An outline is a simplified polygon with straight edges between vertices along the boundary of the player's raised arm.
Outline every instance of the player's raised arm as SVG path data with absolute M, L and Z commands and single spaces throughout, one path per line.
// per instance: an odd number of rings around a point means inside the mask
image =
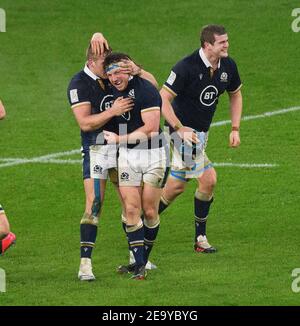
M 122 68 L 122 72 L 125 73 L 127 73 L 133 76 L 138 76 L 149 81 L 152 85 L 158 89 L 159 87 L 158 83 L 153 75 L 149 72 L 145 70 L 139 65 L 134 62 L 135 61 L 129 60 L 123 60 L 119 62 L 120 67 Z
M 104 37 L 102 33 L 98 32 L 97 32 L 93 34 L 93 35 L 90 42 L 91 43 L 92 51 L 95 55 L 100 55 L 104 53 L 104 51 L 109 49 L 109 45 L 107 40 Z

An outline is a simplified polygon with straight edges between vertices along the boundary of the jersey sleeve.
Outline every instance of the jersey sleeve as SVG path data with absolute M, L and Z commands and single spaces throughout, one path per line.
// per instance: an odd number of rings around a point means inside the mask
M 67 93 L 68 99 L 71 106 L 73 108 L 84 103 L 91 103 L 90 98 L 90 90 L 88 86 L 84 82 L 80 81 L 71 81 L 68 88 Z
M 164 84 L 163 87 L 164 88 L 175 96 L 176 96 L 184 90 L 185 85 L 187 77 L 187 73 L 188 73 L 185 65 L 183 61 L 180 61 L 173 67 L 167 80 Z
M 159 93 L 154 86 L 150 86 L 152 87 L 148 87 L 143 90 L 143 95 L 141 105 L 141 112 L 147 112 L 152 110 L 156 110 L 161 108 L 162 101 Z
M 232 59 L 230 63 L 231 76 L 230 81 L 227 87 L 227 91 L 230 92 L 234 92 L 238 91 L 241 87 L 242 85 L 239 74 L 238 69 L 236 64 Z

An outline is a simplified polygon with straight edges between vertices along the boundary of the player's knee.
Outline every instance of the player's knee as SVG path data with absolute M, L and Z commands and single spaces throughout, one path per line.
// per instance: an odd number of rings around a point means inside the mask
M 217 176 L 216 174 L 212 174 L 209 178 L 207 182 L 207 186 L 213 189 L 215 186 L 217 182 Z
M 202 192 L 202 191 L 210 193 L 212 193 L 215 186 L 216 186 L 217 180 L 217 175 L 215 171 L 213 170 L 208 173 L 204 173 L 202 177 L 200 179 L 199 191 Z
M 147 220 L 156 220 L 158 215 L 158 213 L 157 209 L 154 208 L 156 207 L 147 207 L 149 208 L 144 209 L 146 208 L 143 209 L 144 215 Z
M 176 196 L 177 196 L 184 192 L 185 188 L 185 184 L 181 182 L 177 183 L 173 185 L 172 193 Z
M 131 219 L 133 217 L 139 216 L 140 214 L 140 207 L 134 203 L 125 203 L 125 207 L 126 215 L 127 219 Z

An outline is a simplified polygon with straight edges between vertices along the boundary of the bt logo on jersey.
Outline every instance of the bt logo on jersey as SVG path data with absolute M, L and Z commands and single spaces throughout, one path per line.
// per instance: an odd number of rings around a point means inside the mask
M 213 85 L 209 85 L 204 89 L 203 90 L 200 95 L 200 98 L 199 98 L 202 105 L 206 106 L 210 106 L 214 104 L 217 98 L 218 93 L 218 89 L 214 86 Z

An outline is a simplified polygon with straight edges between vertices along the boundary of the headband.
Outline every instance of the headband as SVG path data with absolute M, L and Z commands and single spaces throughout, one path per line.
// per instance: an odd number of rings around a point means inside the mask
M 110 64 L 107 68 L 106 66 L 105 72 L 106 70 L 106 73 L 110 72 L 110 71 L 118 68 L 122 68 L 116 63 L 114 63 Z

